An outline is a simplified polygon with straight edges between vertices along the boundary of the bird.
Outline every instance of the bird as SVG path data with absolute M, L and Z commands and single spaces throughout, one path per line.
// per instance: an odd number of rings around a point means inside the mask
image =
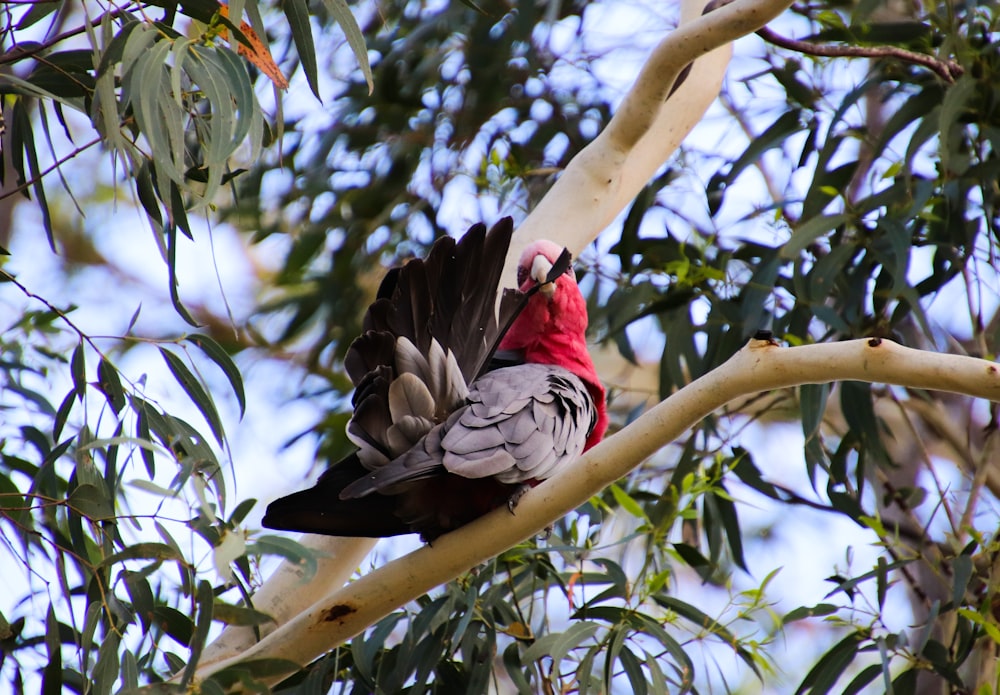
M 355 387 L 347 435 L 357 450 L 328 468 L 313 487 L 278 499 L 269 504 L 262 522 L 266 528 L 339 536 L 380 537 L 417 533 L 428 543 L 505 503 L 513 514 L 519 497 L 601 440 L 608 426 L 605 392 L 586 347 L 587 311 L 567 250 L 546 239 L 529 243 L 518 260 L 517 289 L 505 289 L 497 303 L 497 290 L 514 228 L 509 216 L 488 229 L 477 223 L 457 241 L 450 236 L 437 240 L 425 259 L 414 259 L 388 272 L 364 318 L 362 333 L 349 347 L 343 364 Z

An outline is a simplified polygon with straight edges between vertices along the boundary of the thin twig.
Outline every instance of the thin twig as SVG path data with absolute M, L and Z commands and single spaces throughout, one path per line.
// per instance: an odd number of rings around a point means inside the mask
M 893 58 L 923 66 L 933 71 L 948 83 L 952 83 L 964 73 L 964 68 L 956 62 L 951 60 L 943 61 L 929 55 L 893 46 L 862 46 L 824 45 L 784 37 L 765 26 L 756 32 L 764 40 L 777 46 L 809 55 L 829 57 Z
M 88 343 L 102 359 L 111 364 L 110 360 L 107 356 L 96 344 L 93 337 L 84 332 L 64 311 L 45 298 L 32 291 L 9 272 L 0 267 L 0 281 L 11 283 L 16 287 L 28 298 L 39 302 L 57 316 L 79 336 L 80 340 Z M 130 386 L 135 387 L 130 381 Z
M 14 46 L 0 55 L 0 65 L 17 62 L 36 55 L 49 49 L 66 39 L 82 34 L 87 30 L 85 24 L 64 32 L 44 42 L 29 44 L 29 48 L 24 48 L 19 45 Z M 114 9 L 89 22 L 92 27 L 99 27 L 107 15 L 114 19 L 131 12 L 125 9 Z
M 55 162 L 36 177 L 29 180 L 1 194 L 0 195 L 0 201 L 19 193 L 38 182 L 48 174 L 60 168 L 63 164 L 90 148 L 102 142 L 103 138 L 99 136 L 98 137 L 77 148 L 67 155 Z

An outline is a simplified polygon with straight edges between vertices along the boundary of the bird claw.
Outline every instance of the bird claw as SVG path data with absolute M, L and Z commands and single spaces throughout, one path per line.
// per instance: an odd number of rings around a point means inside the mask
M 507 503 L 507 507 L 512 516 L 517 505 L 521 499 L 531 487 L 529 484 L 521 484 L 514 490 L 508 499 Z
M 528 484 L 520 484 L 513 492 L 508 499 L 507 507 L 512 516 L 517 505 L 522 498 L 532 486 Z M 553 530 L 553 526 L 548 524 L 538 536 L 538 540 L 546 541 L 551 537 Z

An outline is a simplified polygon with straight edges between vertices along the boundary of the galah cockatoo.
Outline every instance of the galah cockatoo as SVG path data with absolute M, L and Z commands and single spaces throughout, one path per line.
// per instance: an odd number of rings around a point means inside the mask
M 608 425 L 604 391 L 586 348 L 587 312 L 567 251 L 548 241 L 533 242 L 522 254 L 518 269 L 519 290 L 504 290 L 497 319 L 496 291 L 513 229 L 508 217 L 489 230 L 477 224 L 459 241 L 446 237 L 435 243 L 426 259 L 413 260 L 389 272 L 364 320 L 365 332 L 350 345 L 344 364 L 355 386 L 354 412 L 346 433 L 359 450 L 330 467 L 312 488 L 271 502 L 262 523 L 265 527 L 341 536 L 379 537 L 417 532 L 428 542 L 506 503 L 512 511 L 521 494 L 600 441 Z

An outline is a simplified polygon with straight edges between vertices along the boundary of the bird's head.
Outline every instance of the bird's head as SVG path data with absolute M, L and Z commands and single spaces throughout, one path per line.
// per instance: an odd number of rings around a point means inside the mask
M 560 260 L 565 250 L 553 242 L 546 240 L 540 240 L 532 243 L 523 251 L 518 264 L 517 277 L 518 286 L 521 291 L 526 292 L 536 285 L 541 285 L 540 292 L 548 299 L 552 299 L 560 285 L 570 281 L 575 286 L 576 277 L 572 266 L 568 264 L 564 272 L 550 281 L 550 275 L 554 267 Z
M 575 273 L 571 265 L 569 252 L 552 241 L 540 240 L 528 245 L 520 256 L 517 272 L 519 291 L 531 295 L 525 306 L 514 322 L 501 344 L 501 349 L 526 350 L 531 351 L 536 346 L 544 354 L 551 351 L 546 346 L 552 343 L 563 343 L 571 338 L 583 344 L 587 324 L 586 305 L 577 285 Z

